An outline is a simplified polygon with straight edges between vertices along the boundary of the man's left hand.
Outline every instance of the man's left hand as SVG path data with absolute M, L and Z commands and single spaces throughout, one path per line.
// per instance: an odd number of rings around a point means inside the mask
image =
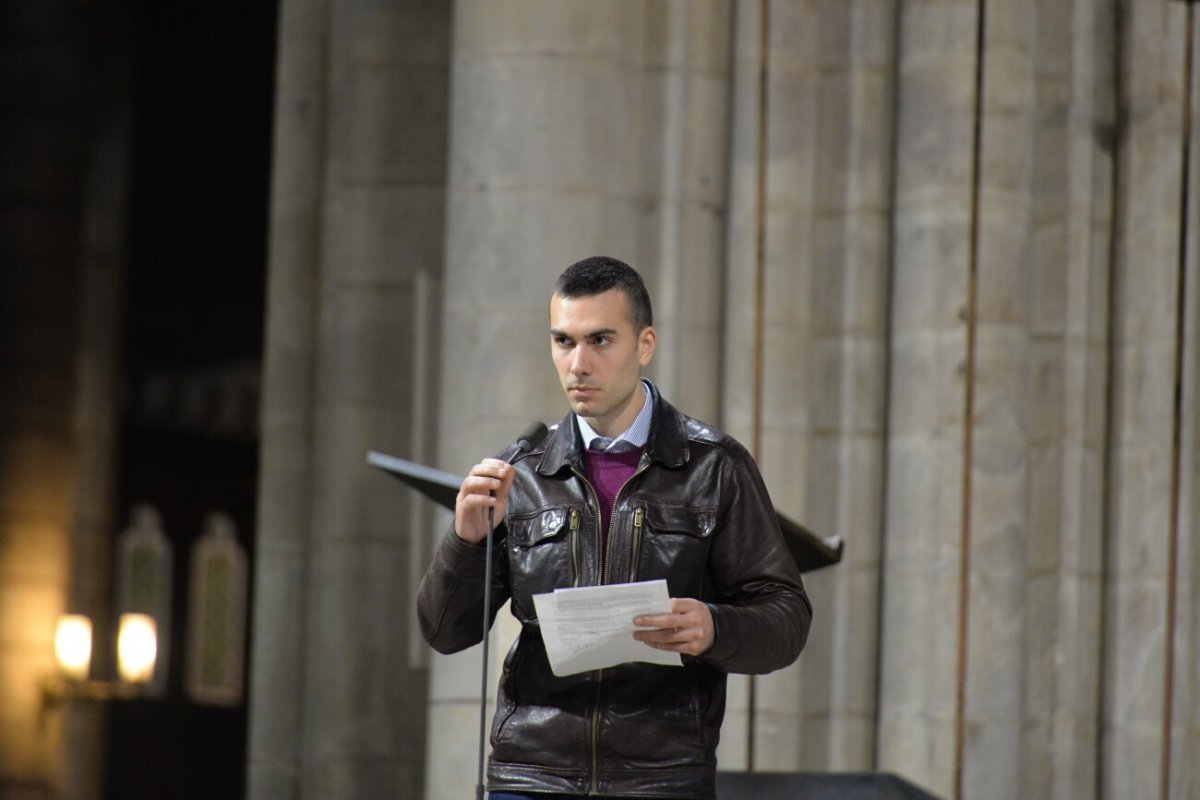
M 671 614 L 638 616 L 633 621 L 635 625 L 648 629 L 634 633 L 635 638 L 657 649 L 698 656 L 707 651 L 713 644 L 715 637 L 714 625 L 710 609 L 705 603 L 691 598 L 671 598 Z

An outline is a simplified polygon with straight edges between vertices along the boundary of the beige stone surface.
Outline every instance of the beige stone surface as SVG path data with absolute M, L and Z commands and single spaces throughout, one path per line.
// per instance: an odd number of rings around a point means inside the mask
M 1174 683 L 1172 690 L 1169 789 L 1171 797 L 1185 797 L 1200 792 L 1200 633 L 1198 627 L 1200 608 L 1200 416 L 1184 412 L 1179 432 L 1180 445 L 1177 553 L 1176 565 Z M 1185 307 L 1183 311 L 1180 409 L 1196 409 L 1200 403 L 1200 269 L 1195 258 L 1189 258 L 1183 269 Z M 1185 247 L 1190 254 L 1196 252 L 1199 231 L 1189 223 Z M 1200 171 L 1193 159 L 1187 179 L 1189 186 L 1195 187 Z M 1198 134 L 1193 128 L 1189 145 L 1195 149 Z M 1191 104 L 1196 102 L 1196 85 L 1193 77 Z
M 425 276 L 442 262 L 449 43 L 449 12 L 360 2 L 329 9 L 321 3 L 284 3 L 282 15 L 264 389 L 255 642 L 248 779 L 250 797 L 378 796 L 385 793 L 418 794 L 422 783 L 422 738 L 392 724 L 395 719 L 421 717 L 425 676 L 410 667 L 412 538 L 428 535 L 399 525 L 416 499 L 366 466 L 366 452 L 375 448 L 410 458 L 405 446 L 416 441 L 409 408 L 425 404 L 430 360 L 412 345 L 433 338 L 415 322 L 430 319 L 416 310 L 438 291 Z
M 411 590 L 437 532 L 395 525 L 418 518 L 389 482 L 361 468 L 361 451 L 380 441 L 458 473 L 507 444 L 532 419 L 557 420 L 564 404 L 545 350 L 549 282 L 571 261 L 606 252 L 642 268 L 655 295 L 661 350 L 651 374 L 680 407 L 731 432 L 753 450 L 779 508 L 818 533 L 846 540 L 844 562 L 807 578 L 817 613 L 810 645 L 797 667 L 759 679 L 733 677 L 720 755 L 723 769 L 891 770 L 946 797 L 1181 799 L 1196 793 L 1198 752 L 1196 605 L 1197 276 L 1187 265 L 1184 350 L 1178 361 L 1183 3 L 1037 0 L 984 5 L 968 0 L 770 2 L 769 50 L 760 53 L 758 2 L 459 0 L 450 50 L 446 12 L 361 1 L 341 5 L 283 4 L 260 518 L 260 621 L 305 606 L 307 614 L 257 637 L 250 796 L 330 796 L 422 785 L 426 798 L 470 795 L 474 781 L 480 652 L 421 657 L 411 622 Z M 759 65 L 768 67 L 764 186 L 759 187 Z M 400 665 L 422 696 L 397 695 L 383 678 L 380 665 Z M 1175 644 L 1171 731 L 1164 739 L 1167 637 Z M 329 646 L 345 650 L 350 680 L 311 660 Z M 512 631 L 503 621 L 492 639 L 492 679 Z M 1170 748 L 1169 788 L 1159 786 L 1164 748 Z M 1177 473 L 1168 457 L 1176 434 L 1183 445 Z M 1167 561 L 1172 518 L 1177 519 L 1175 563 Z M 396 715 L 427 722 L 395 732 Z M 1172 394 L 1180 378 L 1184 400 L 1176 419 Z M 285 671 L 308 669 L 308 689 Z M 1176 627 L 1165 626 L 1173 586 Z
M 943 796 L 953 793 L 957 768 L 954 690 L 958 665 L 959 586 L 961 564 L 964 451 L 963 422 L 967 358 L 968 272 L 970 268 L 970 186 L 972 162 L 975 57 L 971 48 L 976 10 L 972 3 L 915 3 L 900 14 L 896 172 L 896 212 L 894 226 L 891 365 L 884 572 L 884 600 L 879 727 L 879 767 L 898 771 Z
M 965 796 L 1021 797 L 1021 784 L 1008 778 L 1021 772 L 1021 741 L 1023 688 L 1024 596 L 1028 507 L 1029 398 L 1026 390 L 1030 349 L 1028 302 L 1032 272 L 1033 156 L 1035 152 L 1036 88 L 1033 78 L 1034 10 L 1030 2 L 987 8 L 979 142 L 977 190 L 975 305 L 970 432 L 969 573 L 965 656 L 961 793 Z
M 1168 635 L 1164 610 L 1169 582 L 1166 544 L 1171 534 L 1172 464 L 1173 413 L 1179 229 L 1180 149 L 1167 143 L 1179 141 L 1182 68 L 1183 43 L 1182 8 L 1135 2 L 1122 42 L 1133 57 L 1126 62 L 1120 104 L 1129 126 L 1120 155 L 1118 212 L 1122 217 L 1113 262 L 1115 289 L 1121 301 L 1115 312 L 1108 515 L 1110 538 L 1106 561 L 1104 687 L 1101 796 L 1138 798 L 1161 797 L 1159 753 L 1171 744 L 1164 740 L 1165 645 Z M 1143 91 L 1151 80 L 1158 88 L 1152 95 Z

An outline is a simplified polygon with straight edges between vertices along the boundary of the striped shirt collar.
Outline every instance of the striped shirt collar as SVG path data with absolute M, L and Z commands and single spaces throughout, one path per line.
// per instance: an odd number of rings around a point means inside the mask
M 643 406 L 637 417 L 627 430 L 611 440 L 601 436 L 580 416 L 575 415 L 585 450 L 592 447 L 593 440 L 601 439 L 596 448 L 608 451 L 616 451 L 627 449 L 644 447 L 648 440 L 653 408 L 650 389 L 643 378 L 641 385 L 644 396 Z

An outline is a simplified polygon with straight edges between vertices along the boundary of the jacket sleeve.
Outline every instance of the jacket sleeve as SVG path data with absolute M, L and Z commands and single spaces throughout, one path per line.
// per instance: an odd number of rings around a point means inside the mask
M 422 633 L 427 643 L 437 651 L 446 654 L 457 652 L 479 643 L 483 638 L 482 621 L 484 594 L 484 574 L 486 567 L 486 546 L 462 541 L 451 528 L 442 539 L 419 586 L 417 594 L 417 614 Z M 505 528 L 502 522 L 494 531 L 493 554 L 493 581 L 490 602 L 489 626 L 494 621 L 497 611 L 508 599 L 507 582 L 507 563 L 504 552 Z
M 755 464 L 736 442 L 732 448 L 728 478 L 722 491 L 720 521 L 709 560 L 716 597 L 710 604 L 715 628 L 714 645 L 700 658 L 728 672 L 760 674 L 784 668 L 796 660 L 807 639 L 813 611 L 798 569 L 785 545 L 775 509 Z

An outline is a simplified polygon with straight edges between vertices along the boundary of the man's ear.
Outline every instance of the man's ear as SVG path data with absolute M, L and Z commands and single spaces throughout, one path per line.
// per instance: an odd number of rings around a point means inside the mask
M 639 364 L 643 367 L 648 366 L 651 361 L 656 349 L 657 335 L 655 329 L 651 326 L 646 326 L 639 335 L 638 343 L 639 357 Z

